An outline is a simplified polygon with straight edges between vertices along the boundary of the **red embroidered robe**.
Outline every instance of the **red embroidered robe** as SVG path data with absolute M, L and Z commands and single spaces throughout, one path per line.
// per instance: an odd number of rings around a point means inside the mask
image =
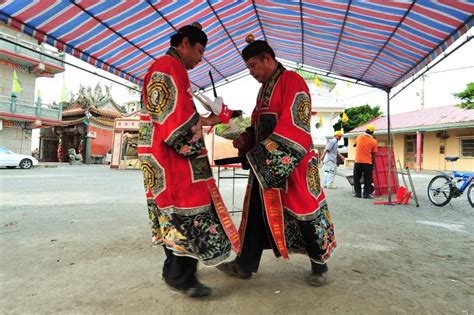
M 285 251 L 307 253 L 314 262 L 323 263 L 328 259 L 336 246 L 334 228 L 323 191 L 321 187 L 316 155 L 311 149 L 312 141 L 310 132 L 311 102 L 309 90 L 303 78 L 293 71 L 286 70 L 280 63 L 271 79 L 262 86 L 259 93 L 256 106 L 252 115 L 252 125 L 246 132 L 252 148 L 246 155 L 252 170 L 248 185 L 259 184 L 264 192 L 272 188 L 278 188 L 280 199 L 267 201 L 264 197 L 267 219 L 275 242 L 278 246 L 278 232 L 282 226 L 285 237 L 281 237 L 282 248 L 277 250 L 285 257 Z M 245 230 L 246 218 L 249 205 L 244 205 L 244 213 L 240 229 L 242 242 Z M 283 217 L 281 226 L 272 227 L 272 217 L 275 213 Z M 280 213 L 269 207 L 273 202 Z M 310 236 L 304 231 L 311 230 Z M 250 200 L 250 196 L 246 196 L 246 200 Z M 252 190 L 248 188 L 248 195 Z
M 192 136 L 191 127 L 197 123 L 199 116 L 192 99 L 190 84 L 187 72 L 174 48 L 170 48 L 167 54 L 157 59 L 150 68 L 144 79 L 142 97 L 144 109 L 140 124 L 139 146 L 138 150 L 143 174 L 149 213 L 152 226 L 153 240 L 158 244 L 163 243 L 177 255 L 191 256 L 200 260 L 206 265 L 216 265 L 228 257 L 231 249 L 231 244 L 212 205 L 211 197 L 206 181 L 212 178 L 212 173 L 203 141 L 188 143 Z

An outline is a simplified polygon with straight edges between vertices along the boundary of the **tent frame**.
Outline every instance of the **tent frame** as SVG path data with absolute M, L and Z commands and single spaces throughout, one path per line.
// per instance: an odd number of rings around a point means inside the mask
M 386 92 L 387 98 L 387 119 L 388 171 L 388 204 L 391 204 L 392 185 L 391 184 L 392 171 L 391 158 L 391 150 L 392 146 L 391 139 L 390 112 L 390 100 L 399 94 L 419 78 L 449 56 L 467 43 L 474 37 L 473 35 L 467 36 L 465 40 L 448 53 L 443 53 L 442 57 L 433 64 L 426 65 L 425 68 L 416 75 L 410 81 L 394 94 L 390 97 L 391 89 L 389 86 L 378 85 L 362 80 L 364 76 L 388 44 L 415 4 L 414 0 L 385 42 L 369 64 L 360 78 L 351 80 L 333 73 L 332 70 L 343 34 L 352 1 L 349 0 L 340 34 L 338 40 L 334 53 L 329 71 L 323 71 L 304 64 L 304 33 L 303 2 L 299 0 L 301 32 L 301 64 L 297 63 L 297 67 L 311 71 L 315 74 L 334 79 L 368 87 L 377 88 Z M 400 78 L 403 78 L 417 67 L 451 38 L 462 28 L 466 25 L 470 25 L 474 19 L 473 15 L 469 20 L 462 24 L 428 53 L 416 64 L 405 72 Z M 71 2 L 85 13 L 148 56 L 153 59 L 155 58 L 141 48 L 92 14 L 80 5 L 74 2 Z M 209 61 L 203 56 L 203 60 L 210 65 L 212 69 L 218 73 L 223 79 L 217 86 L 221 86 L 248 76 L 248 74 L 246 70 L 227 78 Z M 55 59 L 67 65 L 74 67 L 131 89 L 138 90 L 125 84 L 86 69 L 55 57 L 48 55 L 49 58 Z M 210 2 L 206 1 L 240 56 L 241 52 L 227 29 Z M 254 0 L 251 1 L 260 27 L 265 40 L 267 40 L 257 7 Z M 147 2 L 166 22 L 174 31 L 177 31 L 176 27 L 155 7 L 147 0 Z M 47 55 L 43 52 L 39 52 L 29 47 L 2 37 L 1 39 L 40 54 Z M 10 16 L 10 19 L 20 24 L 24 24 L 39 33 L 45 36 L 50 36 L 40 30 L 22 22 L 15 18 Z M 80 53 L 99 61 L 110 68 L 123 72 L 115 67 L 80 50 Z M 58 42 L 74 51 L 75 48 L 64 42 L 56 38 L 53 39 Z M 202 91 L 209 91 L 211 87 L 204 88 L 192 82 L 191 83 Z M 132 78 L 139 81 L 139 79 L 130 74 L 127 74 Z

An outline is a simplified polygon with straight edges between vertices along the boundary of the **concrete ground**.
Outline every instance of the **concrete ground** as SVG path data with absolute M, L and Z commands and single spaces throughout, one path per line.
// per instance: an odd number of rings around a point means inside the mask
M 339 246 L 329 263 L 330 275 L 328 286 L 318 288 L 310 287 L 304 282 L 310 267 L 307 256 L 294 255 L 288 260 L 276 259 L 270 251 L 265 252 L 258 274 L 248 280 L 231 279 L 214 268 L 199 267 L 200 280 L 214 289 L 213 296 L 202 300 L 189 299 L 167 289 L 160 276 L 164 256 L 163 249 L 151 247 L 141 173 L 135 170 L 112 170 L 104 166 L 78 166 L 61 165 L 51 168 L 37 167 L 30 170 L 0 169 L 0 314 L 49 314 L 54 313 L 97 314 L 335 314 L 474 314 L 474 210 L 469 206 L 465 195 L 442 208 L 432 206 L 426 198 L 426 186 L 433 174 L 417 174 L 413 176 L 420 202 L 418 209 L 412 200 L 408 206 L 377 206 L 370 200 L 352 198 L 350 184 L 342 177 L 336 177 L 337 190 L 326 190 L 328 203 L 333 217 Z M 232 207 L 232 179 L 221 180 L 221 190 L 228 207 Z M 236 180 L 235 204 L 240 207 L 246 180 Z M 238 225 L 241 216 L 237 213 L 232 216 Z M 352 170 L 340 169 L 348 175 Z

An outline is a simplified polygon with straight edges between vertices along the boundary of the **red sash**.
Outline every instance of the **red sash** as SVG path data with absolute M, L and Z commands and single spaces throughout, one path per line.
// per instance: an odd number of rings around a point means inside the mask
M 238 232 L 232 220 L 229 215 L 228 211 L 224 203 L 219 191 L 213 178 L 206 180 L 206 182 L 209 190 L 218 216 L 225 232 L 231 243 L 233 250 L 239 255 L 241 248 L 241 244 Z
M 283 210 L 280 192 L 279 189 L 271 188 L 263 191 L 263 195 L 264 203 L 266 210 L 267 220 L 272 234 L 278 250 L 282 256 L 284 258 L 288 259 L 288 253 L 286 247 L 284 231 L 284 227 Z
M 243 210 L 240 224 L 239 228 L 239 232 L 241 244 L 245 243 L 244 242 L 246 228 L 248 219 L 248 215 L 250 199 L 252 187 L 252 185 L 247 185 L 245 197 L 244 196 Z

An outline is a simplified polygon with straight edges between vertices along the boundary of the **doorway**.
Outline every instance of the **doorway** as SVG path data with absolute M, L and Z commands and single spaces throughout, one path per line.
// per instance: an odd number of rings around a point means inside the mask
M 416 155 L 417 142 L 417 138 L 416 134 L 412 135 L 406 135 L 405 138 L 405 167 L 407 167 L 411 169 L 416 169 L 417 164 L 416 163 L 417 153 Z M 423 160 L 423 155 L 421 151 L 421 163 Z

